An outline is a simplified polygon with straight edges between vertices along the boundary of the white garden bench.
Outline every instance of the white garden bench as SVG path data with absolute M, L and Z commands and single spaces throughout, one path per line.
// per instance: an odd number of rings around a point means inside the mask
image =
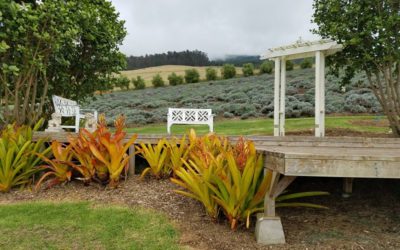
M 196 109 L 176 108 L 170 108 L 168 109 L 167 130 L 168 134 L 171 134 L 171 126 L 174 124 L 200 125 L 208 125 L 209 127 L 210 132 L 213 132 L 213 117 L 212 110 L 210 109 Z
M 81 109 L 76 101 L 75 101 L 54 95 L 52 97 L 55 113 L 56 114 L 62 117 L 75 117 L 75 125 L 63 125 L 59 124 L 61 128 L 68 128 L 73 129 L 76 131 L 74 132 L 79 132 L 80 119 L 82 119 L 86 118 L 85 114 L 88 113 L 92 113 L 93 115 L 94 121 L 97 121 L 97 118 L 98 114 L 96 110 L 88 109 Z

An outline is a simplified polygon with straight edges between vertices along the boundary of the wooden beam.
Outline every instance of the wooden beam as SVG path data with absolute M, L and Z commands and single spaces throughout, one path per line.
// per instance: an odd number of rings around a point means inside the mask
M 280 132 L 280 124 L 279 109 L 280 100 L 279 96 L 280 90 L 280 58 L 275 58 L 275 70 L 274 89 L 274 136 L 279 136 Z
M 281 67 L 280 86 L 280 107 L 279 116 L 280 120 L 279 125 L 280 125 L 279 132 L 279 136 L 285 136 L 285 102 L 286 82 L 286 60 L 285 58 L 281 58 Z

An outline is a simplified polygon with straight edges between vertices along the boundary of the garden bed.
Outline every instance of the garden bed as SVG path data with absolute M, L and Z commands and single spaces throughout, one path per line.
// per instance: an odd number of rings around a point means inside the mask
M 400 243 L 400 187 L 397 180 L 355 180 L 355 194 L 349 199 L 341 199 L 341 179 L 305 178 L 298 178 L 289 189 L 297 191 L 316 190 L 332 192 L 330 196 L 309 198 L 311 202 L 329 206 L 329 210 L 322 210 L 302 208 L 280 208 L 277 212 L 281 216 L 288 244 L 273 246 L 274 249 L 286 249 L 313 248 L 336 249 L 340 248 L 357 249 L 400 249 Z M 270 248 L 256 244 L 254 237 L 254 226 L 249 230 L 240 228 L 234 233 L 225 223 L 215 223 L 205 214 L 201 205 L 195 201 L 178 195 L 171 191 L 177 187 L 168 180 L 160 181 L 150 178 L 140 182 L 139 177 L 135 176 L 123 182 L 118 189 L 108 189 L 96 184 L 85 187 L 80 182 L 75 182 L 36 193 L 28 190 L 14 190 L 0 196 L 0 203 L 4 204 L 31 201 L 89 201 L 102 204 L 118 204 L 134 208 L 138 206 L 157 210 L 167 215 L 180 232 L 180 244 L 191 249 L 267 249 Z

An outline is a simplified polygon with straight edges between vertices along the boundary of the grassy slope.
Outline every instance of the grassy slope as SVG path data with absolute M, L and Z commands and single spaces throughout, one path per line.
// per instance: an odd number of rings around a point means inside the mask
M 162 215 L 138 209 L 131 209 L 113 206 L 92 206 L 88 203 L 65 203 L 61 204 L 41 203 L 22 203 L 24 204 L 6 205 L 0 205 L 0 249 L 7 249 L 179 249 L 177 242 L 177 233 Z
M 169 75 L 174 72 L 179 75 L 180 75 L 184 76 L 185 72 L 185 70 L 193 68 L 195 68 L 199 71 L 201 79 L 205 79 L 205 71 L 207 67 L 199 67 L 179 65 L 164 65 L 166 66 L 150 67 L 142 69 L 125 71 L 121 71 L 121 74 L 131 79 L 134 77 L 141 76 L 145 81 L 147 86 L 151 86 L 151 81 L 153 76 L 157 74 L 160 74 L 166 83 L 168 83 L 168 75 Z M 242 74 L 241 68 L 237 66 L 236 70 L 238 75 Z M 222 67 L 212 67 L 217 69 L 217 73 L 220 77 L 220 68 Z
M 215 122 L 213 130 L 219 134 L 230 135 L 273 135 L 273 119 L 253 119 L 251 120 L 223 120 Z M 334 116 L 326 118 L 326 128 L 341 128 L 359 131 L 382 133 L 388 132 L 388 127 L 383 127 L 373 126 L 373 124 L 384 118 L 380 116 L 345 116 L 339 117 Z M 295 118 L 286 120 L 286 131 L 295 131 L 312 129 L 314 125 L 314 118 Z M 135 128 L 129 128 L 128 131 L 131 132 L 143 134 L 166 134 L 166 123 L 164 124 L 158 124 Z M 181 134 L 188 130 L 191 126 L 181 125 L 174 125 L 172 128 L 172 133 Z M 202 125 L 200 126 L 195 126 L 197 133 L 204 133 L 208 131 L 208 127 Z M 371 125 L 356 125 L 351 122 L 356 121 L 370 121 Z

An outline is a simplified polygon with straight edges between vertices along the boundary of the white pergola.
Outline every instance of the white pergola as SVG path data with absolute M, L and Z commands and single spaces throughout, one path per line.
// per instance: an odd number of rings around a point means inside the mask
M 269 49 L 265 54 L 261 55 L 261 60 L 269 59 L 275 62 L 274 100 L 274 136 L 285 136 L 285 102 L 286 80 L 286 60 L 297 59 L 311 57 L 315 57 L 315 129 L 315 136 L 322 137 L 325 135 L 325 56 L 333 54 L 342 49 L 342 45 L 330 40 L 323 40 L 308 42 L 303 42 L 301 40 L 291 45 Z

